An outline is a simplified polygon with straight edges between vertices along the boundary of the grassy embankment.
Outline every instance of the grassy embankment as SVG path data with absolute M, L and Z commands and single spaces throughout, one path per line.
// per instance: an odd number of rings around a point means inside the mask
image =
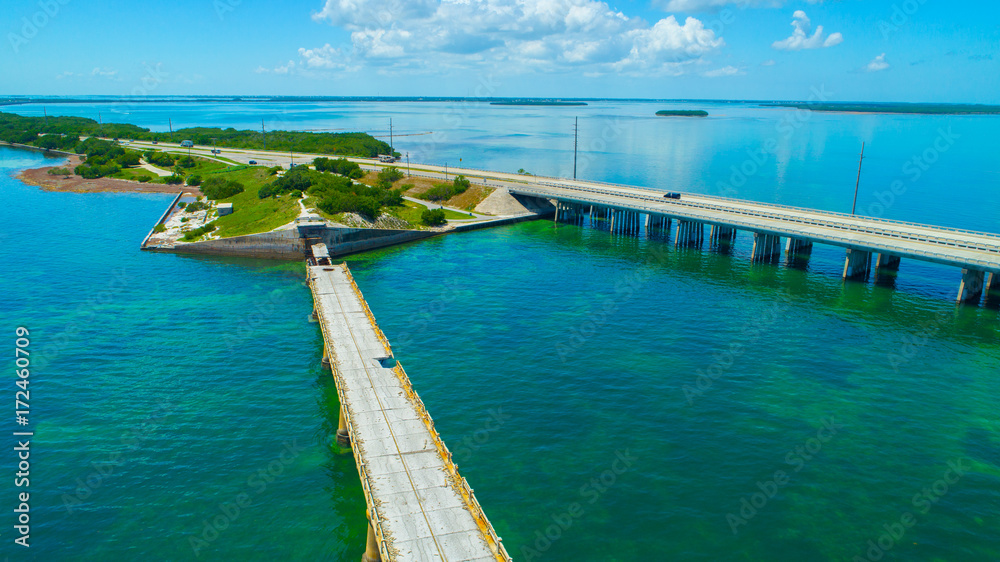
M 297 199 L 289 195 L 262 199 L 258 197 L 259 189 L 275 178 L 268 175 L 268 169 L 263 167 L 246 167 L 234 171 L 217 173 L 226 179 L 240 182 L 244 187 L 244 192 L 218 201 L 222 203 L 229 202 L 233 203 L 234 213 L 217 218 L 214 222 L 218 229 L 215 233 L 220 237 L 229 237 L 270 231 L 292 221 L 299 215 L 300 209 Z

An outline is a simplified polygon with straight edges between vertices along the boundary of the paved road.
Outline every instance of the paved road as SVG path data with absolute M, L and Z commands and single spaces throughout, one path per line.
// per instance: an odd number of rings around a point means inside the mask
M 349 158 L 369 170 L 377 170 L 388 165 L 393 165 L 415 176 L 437 179 L 453 179 L 456 174 L 462 174 L 475 183 L 507 189 L 513 193 L 550 198 L 586 205 L 602 205 L 733 227 L 744 230 L 812 240 L 833 245 L 914 258 L 937 263 L 1000 273 L 1000 234 L 982 233 L 778 205 L 702 195 L 683 193 L 681 200 L 666 200 L 661 196 L 667 191 L 589 181 L 554 178 L 424 164 L 383 164 L 373 159 Z M 289 153 L 225 148 L 220 155 L 239 162 L 257 161 L 260 165 L 290 165 Z M 138 148 L 176 149 L 179 145 L 167 143 L 156 145 L 135 140 L 132 145 Z M 322 155 L 294 152 L 295 162 L 307 163 Z M 192 153 L 211 155 L 211 147 L 194 147 Z

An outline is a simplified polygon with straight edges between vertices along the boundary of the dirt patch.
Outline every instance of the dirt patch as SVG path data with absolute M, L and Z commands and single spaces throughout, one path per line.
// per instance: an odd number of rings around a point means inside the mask
M 49 170 L 56 168 L 66 168 L 70 170 L 81 164 L 82 160 L 79 156 L 70 156 L 65 163 L 59 166 L 50 166 L 26 170 L 19 173 L 16 177 L 27 184 L 41 187 L 44 191 L 75 192 L 85 193 L 94 192 L 128 192 L 151 193 L 177 193 L 181 191 L 197 196 L 203 195 L 197 187 L 173 185 L 144 183 L 140 182 L 111 178 L 86 179 L 74 174 L 67 176 L 61 176 L 48 174 Z

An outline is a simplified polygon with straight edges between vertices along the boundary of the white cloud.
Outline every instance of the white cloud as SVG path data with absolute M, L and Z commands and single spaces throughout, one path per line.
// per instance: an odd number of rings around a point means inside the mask
M 272 73 L 280 75 L 286 75 L 295 70 L 297 65 L 294 61 L 290 60 L 284 65 L 280 65 L 274 68 L 268 68 L 261 66 L 254 70 L 257 73 Z
M 504 67 L 523 71 L 581 68 L 586 72 L 622 72 L 648 75 L 679 73 L 688 65 L 724 45 L 725 41 L 695 18 L 687 18 L 682 24 L 672 15 L 651 24 L 638 17 L 630 17 L 597 0 L 326 0 L 323 9 L 313 15 L 314 20 L 327 22 L 351 32 L 351 47 L 340 50 L 326 46 L 321 49 L 299 49 L 305 62 L 316 60 L 315 68 L 328 68 L 323 61 L 363 61 L 376 66 L 418 69 L 473 66 Z M 309 56 L 325 49 L 336 52 Z
M 107 68 L 103 68 L 95 67 L 91 73 L 92 76 L 96 76 L 110 78 L 115 78 L 119 71 L 113 69 Z
M 868 72 L 875 72 L 885 70 L 891 67 L 886 61 L 885 58 L 886 56 L 884 52 L 873 59 L 864 69 Z
M 760 66 L 764 67 L 773 66 L 776 64 L 776 61 L 772 59 L 760 63 Z
M 298 52 L 307 67 L 312 68 L 332 69 L 345 67 L 345 58 L 339 49 L 332 48 L 330 44 L 325 44 L 324 46 L 316 49 L 311 49 L 299 48 Z
M 793 34 L 785 40 L 773 42 L 772 47 L 778 50 L 787 50 L 792 51 L 806 49 L 813 49 L 831 47 L 839 44 L 844 40 L 840 32 L 834 33 L 824 38 L 823 33 L 823 26 L 817 26 L 815 31 L 810 37 L 811 21 L 803 10 L 796 10 L 793 15 L 792 25 L 794 29 Z
M 703 73 L 703 76 L 710 78 L 731 76 L 740 75 L 744 75 L 747 73 L 740 69 L 730 65 Z

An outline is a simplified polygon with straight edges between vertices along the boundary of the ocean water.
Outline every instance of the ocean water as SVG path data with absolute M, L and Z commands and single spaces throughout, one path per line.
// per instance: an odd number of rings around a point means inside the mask
M 953 306 L 958 272 L 904 261 L 895 289 L 840 281 L 841 250 L 817 247 L 806 266 L 751 265 L 745 236 L 732 255 L 675 249 L 663 240 L 613 236 L 604 231 L 541 221 L 444 237 L 348 257 L 357 282 L 503 541 L 516 560 L 853 560 L 992 560 L 1000 558 L 1000 436 L 997 415 L 1000 322 L 996 309 Z M 1 322 L 13 348 L 15 326 L 31 328 L 32 548 L 24 550 L 5 532 L 4 556 L 36 560 L 358 559 L 365 543 L 364 503 L 352 457 L 330 447 L 338 407 L 331 377 L 319 367 L 321 339 L 299 263 L 141 253 L 137 245 L 170 200 L 162 195 L 46 193 L 9 177 L 17 170 L 45 164 L 40 154 L 0 148 Z M 426 135 L 398 138 L 397 149 L 427 161 L 560 175 L 572 156 L 572 116 L 580 111 L 583 177 L 841 210 L 851 203 L 861 139 L 868 142 L 858 209 L 895 218 L 997 232 L 998 199 L 993 117 L 811 115 L 784 140 L 783 120 L 795 111 L 719 104 L 705 120 L 643 118 L 666 104 L 602 102 L 583 108 L 501 108 L 463 104 L 313 104 L 273 106 L 302 128 L 378 129 L 392 115 L 395 132 L 438 131 L 437 140 L 422 148 Z M 267 108 L 248 105 L 144 104 L 121 114 L 149 127 L 143 116 L 184 115 L 183 124 L 248 125 Z M 95 107 L 50 105 L 47 112 L 85 114 Z M 610 125 L 604 147 L 588 144 Z M 8 482 L 4 495 L 12 505 L 18 489 Z M 755 155 L 773 137 L 780 146 Z

